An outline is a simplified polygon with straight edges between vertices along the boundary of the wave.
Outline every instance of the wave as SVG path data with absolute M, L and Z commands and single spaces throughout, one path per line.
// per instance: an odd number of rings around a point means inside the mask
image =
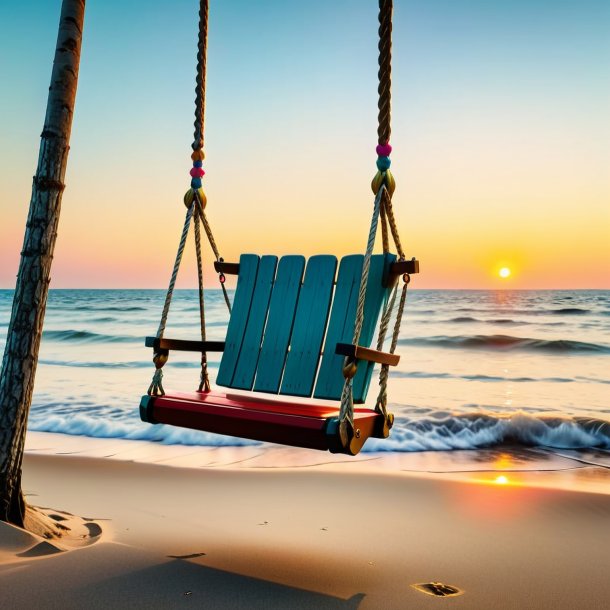
M 455 309 L 455 311 L 467 313 L 488 313 L 522 315 L 538 316 L 549 315 L 581 315 L 597 313 L 589 309 L 574 307 L 551 309 L 542 307 L 537 309 L 534 304 L 531 309 L 520 309 L 507 307 L 503 308 L 491 307 L 463 307 Z
M 66 342 L 93 343 L 112 343 L 143 342 L 144 337 L 121 335 L 110 335 L 97 333 L 89 331 L 77 330 L 48 330 L 43 332 L 43 339 Z
M 235 446 L 258 445 L 258 442 L 234 437 L 226 437 L 196 430 L 184 429 L 161 424 L 157 425 L 146 424 L 135 420 L 119 420 L 102 417 L 93 417 L 83 413 L 67 415 L 57 414 L 39 415 L 33 412 L 28 423 L 28 429 L 34 431 L 59 433 L 97 438 L 112 438 L 149 441 L 170 445 L 223 446 Z
M 446 323 L 482 323 L 489 324 L 512 325 L 527 325 L 531 324 L 531 322 L 515 320 L 509 318 L 491 319 L 487 320 L 466 316 L 461 316 L 446 320 Z
M 439 412 L 416 418 L 397 417 L 390 439 L 369 439 L 364 451 L 394 451 L 403 452 L 461 450 L 486 448 L 504 445 L 538 446 L 565 449 L 580 449 L 589 448 L 610 449 L 610 422 L 593 418 L 578 417 L 574 418 L 535 416 L 523 413 L 507 416 L 496 416 L 484 413 L 455 415 Z M 54 412 L 38 407 L 32 411 L 28 426 L 30 430 L 60 433 L 100 438 L 115 438 L 152 441 L 172 445 L 227 446 L 255 445 L 260 443 L 253 441 L 164 425 L 151 425 L 140 422 L 135 415 L 135 409 L 122 417 L 102 415 L 92 416 L 83 411 L 75 413 L 64 404 L 63 411 Z
M 582 315 L 591 313 L 591 311 L 587 309 L 577 308 L 562 308 L 556 309 L 551 311 L 552 314 L 557 315 Z
M 392 371 L 389 375 L 393 378 L 410 378 L 433 379 L 456 379 L 470 381 L 495 382 L 514 382 L 518 383 L 531 382 L 570 383 L 580 380 L 603 383 L 610 383 L 610 381 L 605 380 L 580 377 L 579 379 L 574 378 L 558 377 L 535 378 L 533 377 L 515 377 L 493 376 L 481 374 L 467 375 L 462 375 L 440 372 L 434 372 L 412 371 L 408 372 L 398 371 Z
M 80 368 L 126 369 L 143 368 L 154 368 L 150 360 L 142 361 L 115 362 L 93 361 L 69 361 L 60 360 L 40 359 L 38 364 L 53 366 L 71 367 Z M 191 369 L 199 369 L 201 366 L 200 362 L 177 361 L 168 363 L 168 368 Z M 208 368 L 217 368 L 220 363 L 213 361 L 208 361 Z
M 587 353 L 610 354 L 610 346 L 571 340 L 546 340 L 523 337 L 516 337 L 508 335 L 485 335 L 453 336 L 441 335 L 429 337 L 406 338 L 398 340 L 400 345 L 428 346 L 446 348 L 458 348 L 537 351 L 553 353 Z
M 121 312 L 125 312 L 148 311 L 147 307 L 135 306 L 127 306 L 123 307 L 119 306 L 106 306 L 108 307 L 100 306 L 82 305 L 73 307 L 71 306 L 66 307 L 66 305 L 55 305 L 52 309 L 68 309 L 76 311 L 81 311 L 104 312 L 108 311 Z
M 521 413 L 511 416 L 501 417 L 484 414 L 453 415 L 412 420 L 398 418 L 390 437 L 381 442 L 375 438 L 368 441 L 365 451 L 418 451 L 474 449 L 505 445 L 539 446 L 564 449 L 578 449 L 591 448 L 610 449 L 610 422 L 593 418 L 578 417 L 574 418 L 550 417 L 534 416 Z

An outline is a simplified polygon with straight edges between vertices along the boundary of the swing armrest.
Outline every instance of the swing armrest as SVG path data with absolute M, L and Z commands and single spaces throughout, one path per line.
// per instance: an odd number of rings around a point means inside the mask
M 226 274 L 231 275 L 239 275 L 239 267 L 240 267 L 239 263 L 232 263 L 221 261 L 214 262 L 214 267 L 217 272 Z
M 396 366 L 400 360 L 400 355 L 388 353 L 352 344 L 342 343 L 338 343 L 335 350 L 336 354 L 345 356 L 355 360 L 363 360 L 392 366 Z
M 388 275 L 388 285 L 393 286 L 399 278 L 405 274 L 415 274 L 419 273 L 419 261 L 413 257 L 411 260 L 397 261 L 391 264 Z
M 171 339 L 152 337 L 146 337 L 145 343 L 146 347 L 151 347 L 157 352 L 161 350 L 167 351 L 171 350 L 180 351 L 208 352 L 223 352 L 225 348 L 225 341 L 198 341 Z

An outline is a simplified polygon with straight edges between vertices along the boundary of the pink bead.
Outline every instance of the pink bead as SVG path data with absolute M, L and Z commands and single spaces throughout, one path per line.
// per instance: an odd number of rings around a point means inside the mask
M 204 176 L 205 174 L 205 170 L 204 172 L 203 168 L 193 167 L 190 171 L 190 176 L 194 178 L 200 178 Z
M 384 157 L 389 156 L 392 151 L 392 146 L 388 143 L 384 144 L 386 145 L 378 145 L 376 148 L 376 152 L 378 156 L 382 156 Z

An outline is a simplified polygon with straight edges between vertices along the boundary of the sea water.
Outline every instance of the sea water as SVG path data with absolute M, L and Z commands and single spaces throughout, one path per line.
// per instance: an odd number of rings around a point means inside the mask
M 445 450 L 490 447 L 506 443 L 561 448 L 587 448 L 610 449 L 610 291 L 483 291 L 410 290 L 397 351 L 401 356 L 400 364 L 391 371 L 388 402 L 397 419 L 390 440 L 370 440 L 364 450 L 408 451 Z M 140 422 L 138 406 L 154 372 L 151 350 L 144 347 L 144 336 L 155 335 L 165 294 L 160 290 L 50 290 L 29 429 L 104 438 L 120 438 L 208 446 L 257 444 L 251 441 L 161 425 Z M 166 337 L 200 339 L 197 291 L 184 290 L 175 292 Z M 199 379 L 198 354 L 173 352 L 165 369 L 164 386 L 185 391 L 196 389 Z M 210 289 L 206 294 L 208 340 L 224 340 L 229 315 L 220 291 Z M 0 350 L 4 348 L 13 292 L 0 289 Z M 209 354 L 212 382 L 217 370 L 220 354 Z M 376 395 L 375 375 L 367 401 L 373 403 Z

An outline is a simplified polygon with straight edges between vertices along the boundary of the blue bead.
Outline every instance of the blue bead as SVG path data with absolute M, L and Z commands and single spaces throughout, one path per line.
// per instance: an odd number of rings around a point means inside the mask
M 191 187 L 194 189 L 198 189 L 202 187 L 202 182 L 201 178 L 192 178 L 191 183 Z
M 391 165 L 391 161 L 389 157 L 385 156 L 379 156 L 376 163 L 377 167 L 380 172 L 383 172 L 389 169 Z
M 200 168 L 203 166 L 203 161 L 199 160 L 193 162 L 193 167 Z

